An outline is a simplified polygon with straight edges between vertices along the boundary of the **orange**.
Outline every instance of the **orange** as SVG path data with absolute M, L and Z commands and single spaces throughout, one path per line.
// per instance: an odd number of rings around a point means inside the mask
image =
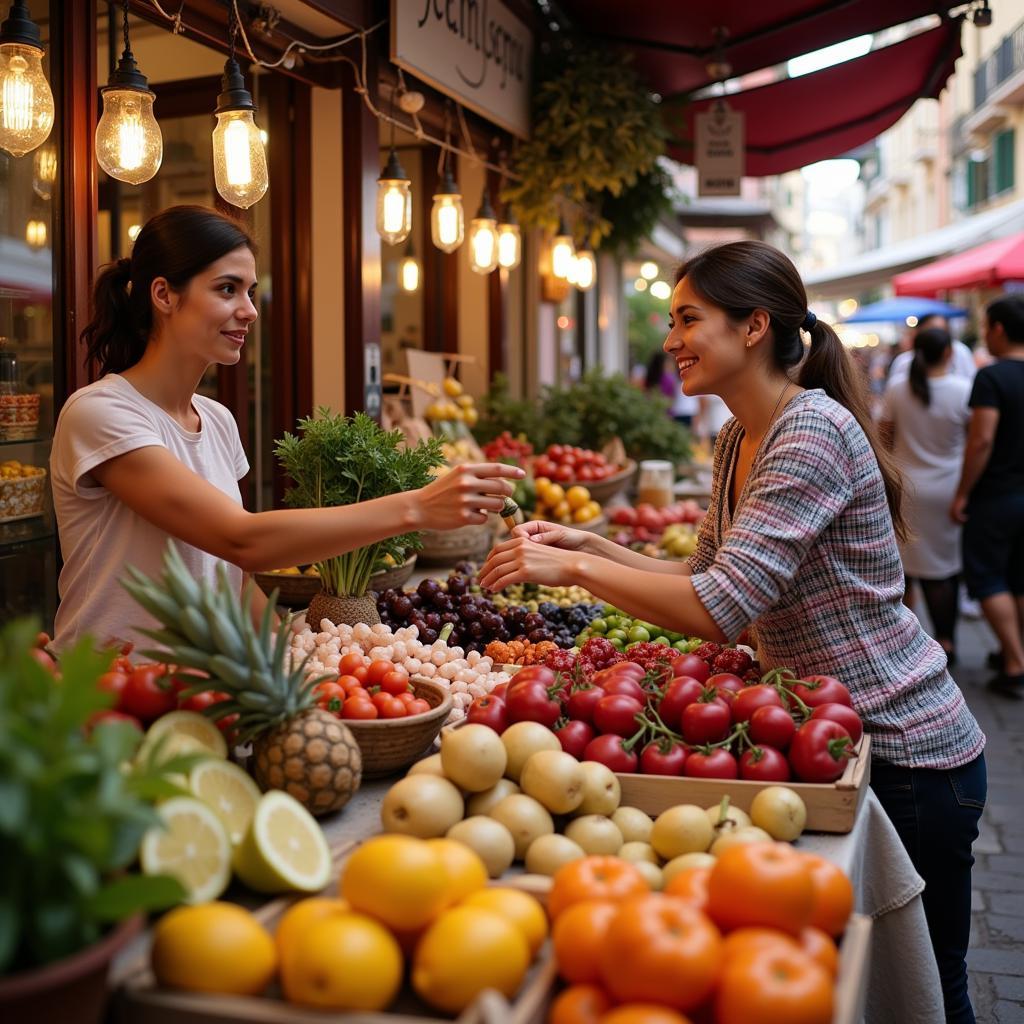
M 552 940 L 560 975 L 567 981 L 575 983 L 596 983 L 600 981 L 600 955 L 611 921 L 618 909 L 618 904 L 608 901 L 586 900 L 572 905 L 559 915 L 552 928 Z
M 313 923 L 295 939 L 288 956 L 282 961 L 281 983 L 286 999 L 299 1005 L 336 1010 L 381 1011 L 392 1002 L 401 984 L 404 962 L 396 940 L 379 922 L 361 914 L 344 913 L 328 915 Z
M 726 962 L 746 953 L 777 949 L 780 946 L 791 950 L 797 948 L 797 944 L 791 935 L 771 928 L 757 927 L 742 927 L 731 932 L 723 939 L 723 952 Z
M 282 917 L 275 932 L 275 941 L 280 959 L 283 963 L 300 936 L 315 922 L 333 914 L 346 913 L 351 909 L 346 900 L 323 897 L 314 897 L 301 900 L 290 907 Z
M 396 834 L 388 834 L 372 838 L 359 846 L 350 857 L 343 869 L 340 884 L 341 896 L 348 900 L 354 910 L 368 914 L 390 927 L 405 931 L 421 928 L 434 919 L 448 901 L 450 879 L 441 857 L 423 840 Z
M 842 870 L 832 862 L 816 854 L 804 852 L 802 856 L 813 885 L 814 895 L 814 907 L 809 923 L 825 932 L 834 938 L 840 936 L 845 928 L 854 906 L 854 892 L 851 882 Z
M 603 1015 L 597 1024 L 690 1024 L 690 1019 L 677 1012 L 659 1004 L 637 1003 L 628 1003 L 616 1007 Z
M 465 897 L 487 885 L 489 875 L 483 861 L 475 851 L 464 843 L 449 838 L 433 838 L 426 841 L 428 846 L 440 859 L 446 874 L 448 883 L 447 904 L 453 905 L 462 901 Z
M 188 990 L 243 995 L 259 995 L 266 987 L 276 970 L 277 956 L 273 940 L 251 913 L 237 905 L 216 901 L 203 904 L 176 908 L 161 918 L 154 929 L 150 963 L 160 985 Z
M 565 499 L 570 509 L 575 512 L 586 506 L 591 499 L 590 492 L 583 486 L 576 485 L 569 488 L 566 492 Z
M 764 950 L 744 953 L 726 964 L 722 974 L 715 1001 L 715 1024 L 749 1024 L 752 1020 L 766 1024 L 830 1024 L 833 1016 L 833 980 L 826 970 L 800 949 L 792 950 L 781 947 L 773 950 Z
M 552 1004 L 548 1018 L 547 1024 L 598 1024 L 599 1017 L 611 1007 L 611 1002 L 607 994 L 598 986 L 586 984 L 577 984 L 569 987 L 559 994 Z
M 506 887 L 487 887 L 472 893 L 462 901 L 462 906 L 471 906 L 493 911 L 517 926 L 526 938 L 532 960 L 547 937 L 548 931 L 547 917 L 541 904 L 536 898 L 522 891 Z
M 826 969 L 833 978 L 838 974 L 839 963 L 838 950 L 834 941 L 829 935 L 820 929 L 810 926 L 801 930 L 798 937 L 800 947 L 814 960 Z
M 613 856 L 588 856 L 563 865 L 553 876 L 551 889 L 548 899 L 548 912 L 553 921 L 571 904 L 593 899 L 617 902 L 631 896 L 645 894 L 650 891 L 648 884 L 634 865 Z
M 516 925 L 492 911 L 470 906 L 460 906 L 443 912 L 424 934 L 416 948 L 411 975 L 412 984 L 418 995 L 436 1009 L 453 1014 L 461 1013 L 485 988 L 494 988 L 510 1000 L 521 986 L 530 962 L 529 947 L 523 934 Z
M 679 897 L 698 909 L 705 910 L 708 900 L 708 885 L 711 869 L 706 867 L 695 867 L 686 869 L 673 876 L 670 882 L 664 887 L 664 893 Z

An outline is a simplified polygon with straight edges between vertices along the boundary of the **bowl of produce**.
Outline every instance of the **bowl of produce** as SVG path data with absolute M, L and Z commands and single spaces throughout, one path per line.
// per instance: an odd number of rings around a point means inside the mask
M 303 608 L 308 607 L 312 599 L 321 589 L 321 582 L 319 574 L 314 566 L 304 568 L 296 566 L 283 569 L 254 573 L 256 584 L 269 596 L 275 589 L 279 591 L 276 604 L 291 608 Z
M 566 445 L 550 445 L 545 452 L 534 459 L 533 472 L 535 477 L 548 479 L 567 488 L 578 484 L 588 488 L 593 498 L 603 504 L 624 490 L 630 483 L 637 470 L 636 462 L 628 459 L 620 465 L 610 461 L 603 453 Z
M 429 711 L 397 718 L 356 719 L 347 717 L 343 719 L 359 745 L 363 760 L 363 778 L 378 778 L 402 771 L 419 758 L 435 740 L 452 708 L 453 700 L 451 693 L 440 684 L 424 677 L 413 676 L 410 681 L 413 693 L 431 706 Z
M 607 531 L 607 522 L 600 504 L 593 497 L 590 489 L 581 485 L 565 486 L 540 476 L 535 482 L 536 501 L 533 517 L 602 534 Z
M 414 571 L 417 560 L 417 555 L 413 554 L 400 564 L 387 567 L 376 572 L 371 575 L 368 589 L 378 593 L 389 589 L 402 587 L 409 579 Z

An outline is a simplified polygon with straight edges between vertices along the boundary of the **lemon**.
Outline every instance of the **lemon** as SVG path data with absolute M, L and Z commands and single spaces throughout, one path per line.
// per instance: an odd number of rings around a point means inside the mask
M 535 955 L 548 935 L 548 920 L 543 907 L 536 898 L 523 891 L 507 887 L 488 887 L 472 893 L 462 901 L 461 905 L 493 911 L 512 923 L 520 929 L 527 941 L 531 957 Z
M 411 977 L 414 990 L 431 1006 L 448 1013 L 460 1013 L 486 988 L 495 988 L 507 998 L 512 998 L 520 987 L 530 962 L 529 946 L 523 932 L 512 922 L 492 911 L 471 906 L 459 906 L 442 913 L 426 931 L 416 949 Z
M 153 974 L 162 986 L 198 991 L 243 995 L 258 995 L 266 988 L 275 973 L 277 956 L 273 940 L 251 913 L 236 905 L 224 902 L 212 902 L 197 906 L 176 908 L 164 916 L 154 927 L 151 960 Z
M 164 739 L 162 758 L 166 759 L 177 754 L 206 752 L 220 758 L 227 758 L 227 746 L 222 734 L 215 724 L 201 714 L 188 711 L 173 711 L 159 718 L 149 727 L 139 753 L 142 758 L 151 751 L 160 740 Z
M 487 886 L 489 876 L 486 866 L 478 854 L 469 846 L 454 839 L 444 838 L 432 838 L 427 840 L 428 846 L 439 856 L 448 877 L 448 904 L 458 903 L 470 894 Z
M 294 903 L 284 914 L 278 924 L 274 937 L 283 970 L 287 959 L 292 955 L 301 938 L 313 923 L 326 917 L 341 913 L 349 913 L 351 909 L 347 901 L 338 898 L 322 897 L 310 897 Z
M 233 847 L 239 844 L 248 830 L 261 796 L 260 790 L 250 776 L 239 767 L 231 762 L 211 759 L 201 763 L 194 768 L 190 776 L 189 785 L 192 794 L 211 807 L 220 819 L 226 830 Z
M 216 899 L 226 888 L 231 876 L 231 845 L 224 827 L 215 813 L 203 802 L 191 797 L 174 797 L 161 804 L 157 811 L 164 825 L 152 828 L 144 835 L 140 849 L 140 860 L 144 872 L 149 875 L 166 874 L 178 879 L 187 891 L 186 903 L 202 903 Z
M 309 812 L 291 796 L 281 790 L 272 790 L 262 795 L 248 830 L 235 852 L 234 866 L 239 878 L 253 890 L 270 893 L 287 891 L 318 892 L 328 884 L 332 864 L 330 852 L 322 829 Z

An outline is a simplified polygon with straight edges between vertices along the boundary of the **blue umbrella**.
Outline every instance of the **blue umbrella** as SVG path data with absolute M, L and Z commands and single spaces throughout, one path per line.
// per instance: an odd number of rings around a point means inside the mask
M 843 323 L 862 323 L 901 322 L 910 317 L 921 319 L 930 315 L 939 315 L 947 317 L 967 317 L 967 310 L 930 298 L 909 296 L 898 296 L 884 299 L 859 308 L 850 316 L 843 318 Z

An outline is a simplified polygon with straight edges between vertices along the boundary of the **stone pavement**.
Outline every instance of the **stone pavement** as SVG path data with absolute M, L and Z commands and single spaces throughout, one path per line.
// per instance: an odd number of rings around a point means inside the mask
M 1024 703 L 993 696 L 983 684 L 993 673 L 985 667 L 986 654 L 997 646 L 984 620 L 961 618 L 957 633 L 959 665 L 952 671 L 987 738 L 988 800 L 974 854 L 971 946 L 968 957 L 971 995 L 977 1019 L 984 1024 L 1024 1024 L 1024 769 Z

